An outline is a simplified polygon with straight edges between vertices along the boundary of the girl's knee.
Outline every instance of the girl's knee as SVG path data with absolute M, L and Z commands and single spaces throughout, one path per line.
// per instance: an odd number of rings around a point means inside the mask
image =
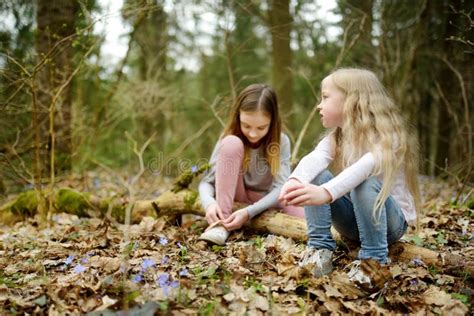
M 332 173 L 326 169 L 326 170 L 323 171 L 310 182 L 315 185 L 320 185 L 325 183 L 331 180 L 333 177 Z
M 376 177 L 371 177 L 364 181 L 351 191 L 350 197 L 354 205 L 358 210 L 359 213 L 372 214 L 375 203 L 381 189 L 381 184 Z
M 364 181 L 355 188 L 354 189 L 352 194 L 356 196 L 359 196 L 363 198 L 367 198 L 367 196 L 372 196 L 379 193 L 381 189 L 381 184 L 379 180 L 375 177 L 370 177 Z
M 243 142 L 238 136 L 232 135 L 227 135 L 222 139 L 221 143 L 221 147 L 220 149 L 221 153 L 223 152 L 231 154 L 236 154 L 244 151 L 244 146 Z

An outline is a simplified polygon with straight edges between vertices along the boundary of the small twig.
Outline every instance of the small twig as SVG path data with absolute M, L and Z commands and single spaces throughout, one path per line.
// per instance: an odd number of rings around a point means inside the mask
M 29 180 L 18 172 L 5 154 L 5 157 L 10 165 L 19 176 L 28 183 L 32 184 L 34 182 L 34 178 L 33 174 L 29 171 L 25 164 L 24 160 L 21 158 L 16 150 L 16 146 L 18 145 L 20 133 L 20 129 L 19 131 L 18 129 L 16 139 L 14 143 L 10 148 L 12 152 L 17 159 L 19 159 L 22 170 L 32 179 L 30 180 Z
M 361 20 L 359 24 L 359 31 L 353 36 L 351 41 L 347 47 L 347 50 L 346 47 L 347 39 L 349 31 L 352 27 L 356 21 L 357 20 L 352 20 L 344 31 L 343 39 L 343 43 L 341 49 L 341 50 L 336 60 L 335 67 L 335 68 L 339 67 L 339 66 L 348 53 L 356 43 L 364 31 L 363 28 L 366 22 L 367 16 L 367 14 L 359 10 L 359 11 L 363 13 L 362 19 Z
M 229 39 L 229 35 L 230 31 L 225 29 L 224 34 L 225 39 L 226 59 L 226 63 L 228 74 L 230 87 L 232 98 L 232 103 L 234 103 L 237 97 L 235 80 L 234 76 L 234 69 L 232 60 L 233 54 L 232 50 L 232 46 Z
M 217 120 L 218 120 L 222 127 L 225 127 L 225 123 L 224 122 L 218 114 L 215 108 L 219 103 L 220 103 L 221 99 L 219 95 L 217 95 L 214 100 L 210 106 L 210 108 L 213 114 Z
M 128 132 L 125 132 L 126 137 L 133 143 L 133 150 L 139 161 L 139 169 L 138 173 L 134 176 L 130 182 L 129 186 L 130 188 L 134 186 L 135 184 L 143 174 L 145 170 L 145 164 L 144 166 L 143 156 L 144 152 L 156 134 L 157 133 L 153 133 L 142 146 L 139 150 L 138 145 L 136 141 L 132 138 Z
M 296 162 L 296 158 L 303 139 L 306 134 L 310 124 L 315 115 L 317 111 L 317 106 L 318 104 L 316 103 L 313 108 L 305 122 L 303 126 L 303 127 L 298 135 L 293 151 L 291 155 L 291 163 L 295 163 Z M 313 86 L 312 86 L 310 81 L 304 73 L 301 74 L 302 78 L 303 77 L 310 88 L 312 93 L 316 100 L 318 97 L 318 95 Z
M 115 73 L 116 79 L 113 85 L 105 98 L 104 104 L 102 108 L 98 113 L 96 118 L 96 122 L 99 122 L 100 118 L 105 114 L 103 114 L 109 106 L 112 99 L 115 94 L 122 79 L 123 75 L 123 71 L 125 67 L 132 49 L 133 42 L 135 41 L 135 38 L 138 28 L 143 21 L 146 14 L 140 11 L 136 21 L 135 22 L 129 35 L 129 40 L 126 53 L 122 59 L 120 64 Z
M 435 55 L 440 59 L 446 64 L 455 75 L 459 82 L 464 109 L 463 114 L 465 118 L 465 121 L 462 128 L 466 128 L 467 132 L 467 160 L 467 172 L 458 195 L 458 198 L 463 191 L 469 180 L 469 176 L 473 167 L 472 160 L 473 151 L 472 147 L 473 139 L 472 126 L 470 121 L 471 117 L 469 109 L 469 103 L 468 99 L 465 85 L 463 77 L 461 73 L 452 65 L 450 61 L 443 57 Z
M 205 125 L 200 128 L 197 132 L 193 134 L 193 136 L 187 139 L 171 154 L 169 159 L 172 159 L 178 157 L 187 147 L 190 144 L 196 139 L 200 137 L 209 127 L 213 125 L 214 121 L 208 121 Z

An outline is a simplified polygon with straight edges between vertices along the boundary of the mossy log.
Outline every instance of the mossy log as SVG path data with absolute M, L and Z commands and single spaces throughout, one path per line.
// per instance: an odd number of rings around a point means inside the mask
M 52 199 L 53 213 L 58 213 L 62 212 L 76 215 L 80 217 L 89 217 L 93 216 L 97 217 L 110 216 L 119 222 L 124 222 L 126 204 L 120 201 L 112 199 L 101 199 L 89 193 L 79 192 L 69 188 L 60 188 L 48 196 L 44 196 L 47 205 L 49 205 L 49 200 Z M 33 216 L 38 212 L 39 202 L 39 193 L 34 190 L 29 190 L 21 193 L 13 200 L 0 207 L 0 223 L 9 225 L 26 219 Z M 132 223 L 139 223 L 144 216 L 156 216 L 156 213 L 149 202 L 144 201 L 140 201 L 136 204 L 143 205 L 147 204 L 149 208 L 139 207 L 139 210 L 133 212 L 132 217 Z

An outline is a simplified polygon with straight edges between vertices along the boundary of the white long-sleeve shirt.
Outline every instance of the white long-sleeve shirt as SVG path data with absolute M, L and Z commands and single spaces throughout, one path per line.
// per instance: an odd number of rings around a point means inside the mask
M 264 157 L 264 150 L 263 146 L 254 149 L 250 148 L 250 159 L 248 171 L 244 175 L 244 182 L 245 188 L 253 191 L 260 192 L 265 195 L 261 199 L 246 208 L 250 218 L 252 218 L 265 210 L 278 205 L 278 198 L 282 186 L 286 182 L 291 171 L 290 161 L 291 151 L 290 141 L 287 135 L 282 133 L 280 144 L 280 168 L 278 173 L 273 177 L 269 166 Z M 221 141 L 219 140 L 215 146 L 210 159 L 211 168 L 205 173 L 199 185 L 199 192 L 201 203 L 204 209 L 207 209 L 209 205 L 216 202 L 215 197 L 215 167 L 219 154 Z
M 330 193 L 333 201 L 341 197 L 356 187 L 371 176 L 375 166 L 375 157 L 371 152 L 367 152 L 358 160 L 344 170 L 328 182 L 320 185 Z M 324 170 L 327 168 L 334 158 L 334 154 L 332 150 L 330 138 L 327 136 L 318 143 L 314 150 L 303 158 L 290 176 L 290 178 L 294 178 L 304 183 L 309 183 Z M 408 223 L 414 226 L 416 218 L 416 212 L 413 197 L 407 187 L 403 170 L 400 170 L 397 174 L 391 191 L 391 195 L 399 205 Z M 383 183 L 383 176 L 377 176 L 378 180 Z

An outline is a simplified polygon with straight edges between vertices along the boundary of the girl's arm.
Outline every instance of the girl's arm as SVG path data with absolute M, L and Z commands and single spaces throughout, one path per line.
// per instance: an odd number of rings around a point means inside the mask
M 220 139 L 216 144 L 211 155 L 209 162 L 210 166 L 209 170 L 205 172 L 200 183 L 198 187 L 199 194 L 202 206 L 206 210 L 211 204 L 216 203 L 215 197 L 215 189 L 214 185 L 215 181 L 215 169 L 217 158 L 219 151 Z
M 357 161 L 353 164 L 345 169 L 335 177 L 326 183 L 325 183 L 320 186 L 328 191 L 332 198 L 331 202 L 341 197 L 356 187 L 361 183 L 371 176 L 375 166 L 375 159 L 374 155 L 370 151 L 364 155 Z
M 217 202 L 216 201 L 214 197 L 215 195 L 215 189 L 213 185 L 203 180 L 204 181 L 201 181 L 198 188 L 201 204 L 204 210 L 207 210 L 210 205 Z
M 314 178 L 327 168 L 334 158 L 333 151 L 331 145 L 331 141 L 328 135 L 321 140 L 313 151 L 301 159 L 298 165 L 293 172 L 288 178 L 294 178 L 298 180 L 302 183 L 307 183 L 311 182 Z

